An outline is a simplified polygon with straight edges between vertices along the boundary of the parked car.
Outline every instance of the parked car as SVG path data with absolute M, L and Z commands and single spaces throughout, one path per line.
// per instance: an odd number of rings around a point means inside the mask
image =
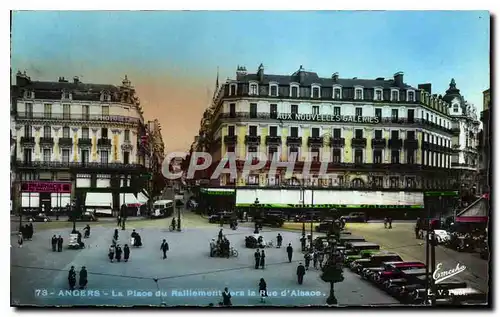
M 282 212 L 268 212 L 263 215 L 264 216 L 257 217 L 254 219 L 255 223 L 259 224 L 260 226 L 267 225 L 273 227 L 280 227 L 284 224 L 285 220 Z
M 446 230 L 436 229 L 438 230 L 434 230 L 435 237 L 438 244 L 443 244 L 448 242 L 449 240 L 450 242 L 450 232 L 449 234 Z
M 91 221 L 92 222 L 97 221 L 97 217 L 96 217 L 94 212 L 88 211 L 84 211 L 81 216 L 76 219 L 76 221 L 80 221 L 85 222 Z
M 331 230 L 332 226 L 335 221 L 336 220 L 323 220 L 319 225 L 315 226 L 315 231 L 318 232 L 328 232 Z
M 348 255 L 345 256 L 345 263 L 348 264 L 359 259 L 363 259 L 368 258 L 372 255 L 376 253 L 380 253 L 380 248 L 376 248 L 379 246 L 377 245 L 378 246 L 373 246 L 373 248 L 361 250 L 356 254 L 352 254 Z
M 354 236 L 350 234 L 348 235 L 341 234 L 339 238 L 338 244 L 344 246 L 344 245 L 347 246 L 346 244 L 352 242 L 366 242 L 365 238 L 360 236 Z
M 311 219 L 314 223 L 315 222 L 321 221 L 321 218 L 319 214 L 315 213 L 308 213 L 310 212 L 303 214 L 299 214 L 294 217 L 294 221 L 297 222 L 311 222 Z
M 371 254 L 368 258 L 356 260 L 350 264 L 350 267 L 353 272 L 360 274 L 363 269 L 369 267 L 373 267 L 380 266 L 383 262 L 387 262 L 404 261 L 398 254 L 390 252 L 378 252 L 380 253 Z
M 425 264 L 421 262 L 385 262 L 384 265 L 378 268 L 371 268 L 372 275 L 368 274 L 368 279 L 380 286 L 387 280 L 391 279 L 400 278 L 404 272 L 411 270 L 418 269 L 425 269 Z
M 220 223 L 222 218 L 223 223 L 228 224 L 232 222 L 233 218 L 234 218 L 232 213 L 230 212 L 219 212 L 215 214 L 209 216 L 209 223 Z
M 341 216 L 340 219 L 344 222 L 366 222 L 366 214 L 363 212 L 353 212 L 345 216 Z
M 45 213 L 38 213 L 38 214 L 27 216 L 26 220 L 33 222 L 50 222 L 51 220 L 47 215 L 46 217 Z

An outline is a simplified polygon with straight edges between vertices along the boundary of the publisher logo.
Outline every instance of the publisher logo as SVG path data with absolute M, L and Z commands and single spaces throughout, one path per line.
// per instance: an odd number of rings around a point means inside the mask
M 438 263 L 436 269 L 433 273 L 433 277 L 435 281 L 436 285 L 437 284 L 450 278 L 466 270 L 466 266 L 459 263 L 457 265 L 455 268 L 448 270 L 442 270 L 443 263 Z

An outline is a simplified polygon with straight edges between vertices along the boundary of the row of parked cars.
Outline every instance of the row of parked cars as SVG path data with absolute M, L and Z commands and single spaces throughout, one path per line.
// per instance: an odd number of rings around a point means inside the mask
M 427 272 L 425 263 L 416 261 L 405 261 L 399 254 L 389 251 L 381 250 L 379 245 L 367 241 L 362 237 L 358 237 L 347 234 L 341 234 L 339 244 L 341 245 L 340 250 L 343 253 L 344 263 L 351 271 L 357 274 L 362 278 L 381 288 L 404 304 L 424 304 L 426 297 L 427 283 L 430 283 L 432 278 L 432 272 Z M 441 282 L 436 285 L 436 304 L 441 305 L 459 305 L 473 303 L 487 303 L 487 296 L 480 291 L 470 287 L 464 282 L 457 279 L 449 278 L 445 283 Z

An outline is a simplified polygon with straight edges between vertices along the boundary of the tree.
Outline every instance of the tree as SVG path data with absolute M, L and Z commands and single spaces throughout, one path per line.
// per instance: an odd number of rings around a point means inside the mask
M 337 304 L 337 300 L 334 293 L 334 284 L 344 281 L 343 270 L 343 261 L 341 256 L 336 251 L 336 246 L 338 242 L 340 237 L 341 228 L 340 219 L 335 219 L 337 220 L 333 221 L 330 229 L 327 235 L 327 239 L 329 243 L 328 251 L 330 252 L 327 263 L 322 269 L 321 279 L 325 282 L 330 283 L 330 293 L 327 299 L 327 304 L 332 305 Z M 333 215 L 337 216 L 336 210 L 332 210 Z

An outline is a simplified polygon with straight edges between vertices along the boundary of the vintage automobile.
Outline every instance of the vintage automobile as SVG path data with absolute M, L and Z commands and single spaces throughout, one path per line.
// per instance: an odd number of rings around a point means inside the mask
M 367 267 L 373 267 L 380 266 L 383 262 L 387 262 L 404 261 L 398 254 L 391 252 L 386 252 L 382 251 L 382 252 L 372 254 L 367 258 L 353 261 L 350 265 L 351 270 L 359 275 L 363 269 Z
M 369 280 L 375 283 L 380 287 L 386 280 L 400 278 L 404 272 L 411 270 L 418 269 L 425 269 L 425 264 L 421 262 L 385 262 L 384 265 L 378 268 L 370 268 L 370 272 L 367 272 L 366 274 Z
M 254 218 L 254 222 L 260 226 L 262 226 L 266 225 L 272 227 L 282 227 L 285 221 L 285 219 L 282 212 L 278 211 L 274 211 L 272 212 L 267 212 L 261 216 L 257 217 Z
M 325 233 L 329 232 L 332 228 L 333 224 L 335 221 L 336 220 L 323 220 L 321 223 L 316 226 L 315 227 L 315 231 L 318 232 L 325 232 Z M 339 224 L 343 229 L 342 225 L 342 222 L 339 222 Z
M 350 234 L 347 235 L 341 234 L 338 241 L 338 244 L 342 246 L 346 246 L 347 243 L 352 242 L 366 242 L 365 238 L 360 236 L 354 236 Z
M 87 210 L 80 215 L 82 216 L 77 217 L 76 221 L 79 222 L 91 222 L 98 221 L 98 219 L 95 214 L 95 211 L 93 211 Z M 69 217 L 68 221 L 72 221 L 72 219 L 73 218 Z
M 346 255 L 345 258 L 345 264 L 348 264 L 356 260 L 360 259 L 369 258 L 370 255 L 380 252 L 380 250 L 379 248 L 376 248 L 372 249 L 368 249 L 360 250 L 358 254 L 354 254 Z
M 294 220 L 294 222 L 311 222 L 311 219 L 313 222 L 317 222 L 322 220 L 319 214 L 314 212 L 305 212 L 307 213 L 299 214 L 295 215 Z
M 366 214 L 363 212 L 352 212 L 345 216 L 341 216 L 340 219 L 344 222 L 366 222 Z
M 399 279 L 390 279 L 386 280 L 383 284 L 384 289 L 390 294 L 395 297 L 399 299 L 403 299 L 414 290 L 425 286 L 427 282 L 427 278 L 432 278 L 431 272 L 426 272 L 426 268 L 421 269 L 413 269 L 404 271 Z M 398 280 L 398 286 L 390 287 L 391 281 L 394 282 L 394 280 Z
M 27 220 L 31 222 L 49 222 L 52 220 L 44 213 L 40 213 L 32 215 L 26 217 Z
M 366 250 L 380 250 L 380 246 L 377 244 L 369 242 L 347 242 L 345 245 L 345 249 L 344 253 L 345 259 L 346 261 L 349 256 L 349 261 L 344 263 L 349 264 L 352 260 L 356 260 L 354 258 L 350 257 L 351 256 L 358 255 L 361 251 Z
M 153 204 L 150 216 L 152 218 L 163 218 L 168 217 L 172 215 L 174 211 L 174 204 L 172 200 L 158 200 L 153 203 Z
M 435 237 L 438 244 L 443 244 L 447 243 L 450 239 L 450 234 L 445 230 L 437 229 L 435 230 L 434 231 Z
M 228 224 L 232 222 L 235 217 L 232 212 L 219 212 L 215 214 L 209 216 L 209 223 L 220 223 L 222 218 L 222 220 L 224 224 Z

